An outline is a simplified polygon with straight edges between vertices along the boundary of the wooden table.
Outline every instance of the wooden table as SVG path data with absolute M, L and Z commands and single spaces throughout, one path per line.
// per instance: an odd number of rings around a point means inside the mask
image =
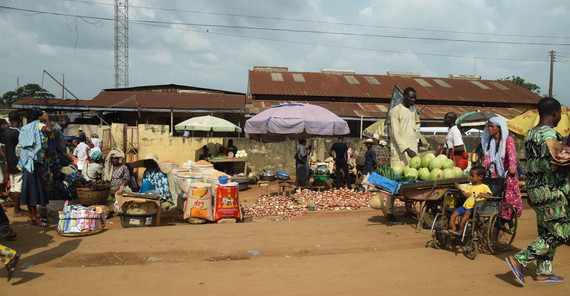
M 217 158 L 209 159 L 208 161 L 213 164 L 218 163 L 230 163 L 243 162 L 244 164 L 244 177 L 247 177 L 247 165 L 248 159 L 246 158 L 239 158 L 233 157 L 231 158 Z

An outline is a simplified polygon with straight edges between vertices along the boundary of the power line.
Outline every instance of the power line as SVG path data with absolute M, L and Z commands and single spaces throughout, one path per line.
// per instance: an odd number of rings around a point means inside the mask
M 376 34 L 340 32 L 313 30 L 291 29 L 260 27 L 246 26 L 226 25 L 199 23 L 171 22 L 164 21 L 142 20 L 132 20 L 135 21 L 153 24 L 158 24 L 179 25 L 203 27 L 226 28 L 231 29 L 254 30 L 265 31 L 284 32 L 299 33 L 320 34 L 350 36 L 383 38 L 400 39 L 415 40 L 434 41 L 457 42 L 485 44 L 483 43 L 492 44 L 520 45 L 563 46 L 570 46 L 570 43 L 557 43 L 535 42 L 498 41 L 486 40 L 453 39 L 449 38 L 419 37 Z M 112 20 L 109 18 L 78 15 L 62 13 L 17 8 L 5 6 L 0 6 L 0 8 L 12 10 L 30 12 L 47 14 L 61 16 L 75 17 L 105 20 Z
M 415 52 L 398 51 L 368 48 L 348 46 L 326 44 L 310 42 L 296 41 L 273 38 L 260 37 L 216 32 L 209 30 L 204 31 L 185 28 L 174 28 L 163 25 L 143 23 L 138 23 L 134 21 L 136 24 L 168 29 L 176 29 L 201 33 L 204 33 L 217 35 L 233 37 L 272 41 L 296 44 L 311 45 L 328 47 L 337 48 L 350 49 L 380 52 L 401 54 L 418 55 L 433 56 L 453 58 L 462 58 L 473 59 L 475 56 L 455 55 L 433 53 Z M 523 62 L 547 62 L 546 60 L 532 59 L 511 58 L 481 57 L 477 56 L 476 59 L 489 60 L 518 61 Z
M 193 10 L 178 9 L 164 8 L 144 6 L 130 5 L 130 7 L 144 9 L 165 11 L 174 12 L 184 12 L 188 13 L 201 14 L 225 16 L 248 18 L 273 20 L 284 21 L 307 23 L 328 24 L 360 27 L 377 28 L 388 29 L 407 30 L 425 32 L 447 33 L 458 34 L 466 34 L 488 36 L 515 37 L 545 38 L 560 39 L 570 39 L 570 36 L 553 36 L 537 35 L 515 34 L 486 33 L 480 32 L 455 31 L 453 30 L 427 29 L 423 28 L 403 27 L 359 24 L 353 23 L 313 20 L 289 18 L 239 14 L 227 13 L 213 12 Z M 70 2 L 103 5 L 111 5 L 113 4 L 75 0 L 64 0 Z

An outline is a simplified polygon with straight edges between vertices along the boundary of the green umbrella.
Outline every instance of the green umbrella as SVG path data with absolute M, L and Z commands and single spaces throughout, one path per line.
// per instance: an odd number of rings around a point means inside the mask
M 175 131 L 182 131 L 186 130 L 191 131 L 201 131 L 228 132 L 241 132 L 242 130 L 240 127 L 224 119 L 208 115 L 204 116 L 195 117 L 188 119 L 180 123 L 175 125 Z

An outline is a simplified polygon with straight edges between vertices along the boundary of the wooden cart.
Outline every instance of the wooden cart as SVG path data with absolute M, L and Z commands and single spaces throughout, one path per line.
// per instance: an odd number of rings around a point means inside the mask
M 454 183 L 469 183 L 468 175 L 457 178 L 450 178 L 434 180 L 428 180 L 411 183 L 402 184 L 398 193 L 394 196 L 404 202 L 407 208 L 411 210 L 415 217 L 418 221 L 416 229 L 417 232 L 421 231 L 422 225 L 424 222 L 430 224 L 433 220 L 432 212 L 436 213 L 442 204 L 443 198 L 449 190 L 455 190 Z

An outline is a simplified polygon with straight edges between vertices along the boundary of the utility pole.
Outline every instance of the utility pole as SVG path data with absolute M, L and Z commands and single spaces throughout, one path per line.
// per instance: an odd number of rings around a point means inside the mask
M 550 74 L 549 87 L 548 96 L 551 97 L 552 97 L 553 79 L 553 70 L 555 55 L 555 51 L 553 50 L 552 49 L 549 53 L 551 59 L 550 60 Z
M 115 88 L 124 87 L 128 87 L 129 83 L 128 58 L 129 54 L 128 41 L 128 0 L 115 0 L 114 6 L 115 10 L 114 21 L 114 54 L 115 62 L 114 60 L 115 72 Z

